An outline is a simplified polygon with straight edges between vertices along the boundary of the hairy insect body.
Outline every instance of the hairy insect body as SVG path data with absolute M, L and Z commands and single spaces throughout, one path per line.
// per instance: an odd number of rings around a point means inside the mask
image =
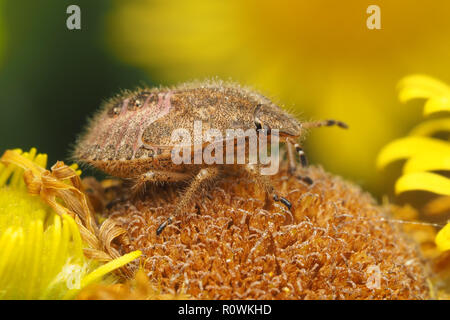
M 109 174 L 124 178 L 133 178 L 137 181 L 136 185 L 138 189 L 147 182 L 192 180 L 190 187 L 186 190 L 186 194 L 175 211 L 173 218 L 184 210 L 190 199 L 201 186 L 203 182 L 214 179 L 227 166 L 208 165 L 204 163 L 198 164 L 175 164 L 170 157 L 173 147 L 172 132 L 183 127 L 194 139 L 190 144 L 205 147 L 204 141 L 196 141 L 199 136 L 196 132 L 195 122 L 201 122 L 201 137 L 211 129 L 219 130 L 225 138 L 227 129 L 241 129 L 245 131 L 249 129 L 264 130 L 269 136 L 272 129 L 279 130 L 280 140 L 288 144 L 290 166 L 295 170 L 295 162 L 292 153 L 295 148 L 302 159 L 303 151 L 293 140 L 301 137 L 304 125 L 262 95 L 236 85 L 218 82 L 184 84 L 175 88 L 157 89 L 144 89 L 123 94 L 106 103 L 103 109 L 92 121 L 88 129 L 78 142 L 74 155 L 77 160 L 91 165 Z M 266 192 L 268 199 L 282 202 L 290 205 L 287 200 L 277 195 L 266 178 L 260 176 L 254 167 L 242 166 Z M 337 124 L 344 127 L 343 122 L 309 122 L 306 127 Z M 171 216 L 162 226 L 160 231 L 173 220 Z

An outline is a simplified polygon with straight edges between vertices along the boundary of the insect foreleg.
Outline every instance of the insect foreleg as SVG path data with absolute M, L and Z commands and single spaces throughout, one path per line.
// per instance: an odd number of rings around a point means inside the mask
M 291 175 L 295 173 L 296 171 L 296 164 L 294 150 L 294 146 L 292 142 L 291 141 L 287 141 L 286 143 L 288 160 L 288 173 Z
M 288 157 L 294 159 L 294 149 L 296 153 L 298 153 L 302 167 L 307 167 L 308 163 L 307 159 L 302 147 L 297 143 L 290 138 L 286 138 L 286 142 L 288 146 Z M 291 168 L 291 162 L 289 159 L 290 173 L 296 172 L 295 171 L 295 162 L 294 160 L 292 164 L 293 166 L 292 170 Z M 291 153 L 290 157 L 289 153 Z
M 261 175 L 260 170 L 260 165 L 251 165 L 249 164 L 244 167 L 246 171 L 265 192 L 266 197 L 265 202 L 266 200 L 265 207 L 268 208 L 271 206 L 273 201 L 281 202 L 289 209 L 291 209 L 291 204 L 288 200 L 283 197 L 280 197 L 275 191 L 275 189 L 267 176 Z
M 300 158 L 301 160 L 302 166 L 306 166 L 307 164 L 306 156 L 305 156 L 303 151 L 291 138 L 287 138 L 286 141 L 287 150 L 288 156 L 288 166 L 289 164 L 288 173 L 293 176 L 296 172 L 297 166 L 297 164 L 295 160 L 295 152 L 300 150 L 301 154 L 299 153 Z M 308 184 L 312 184 L 314 182 L 313 181 L 310 177 L 306 176 L 296 175 L 296 178 Z M 301 158 L 303 157 L 304 159 Z
M 195 195 L 202 187 L 207 181 L 210 181 L 217 177 L 219 173 L 218 167 L 212 166 L 200 170 L 199 172 L 192 181 L 179 201 L 172 215 L 165 220 L 157 229 L 156 233 L 159 235 L 164 229 L 168 225 L 173 222 L 176 217 L 183 212 L 183 211 L 190 203 L 192 199 Z

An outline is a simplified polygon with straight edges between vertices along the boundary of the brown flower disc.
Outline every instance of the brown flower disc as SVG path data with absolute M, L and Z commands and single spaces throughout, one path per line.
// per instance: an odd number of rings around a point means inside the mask
M 319 168 L 312 167 L 298 172 L 311 178 L 315 181 L 311 186 L 282 171 L 271 178 L 275 188 L 293 204 L 291 213 L 281 204 L 277 203 L 269 210 L 264 210 L 264 195 L 251 180 L 237 176 L 225 176 L 203 193 L 191 207 L 158 237 L 155 230 L 173 210 L 178 193 L 183 191 L 183 187 L 161 186 L 149 189 L 144 200 L 125 200 L 116 204 L 107 212 L 128 231 L 129 243 L 118 245 L 122 253 L 138 249 L 144 253 L 140 263 L 154 284 L 166 292 L 171 293 L 183 291 L 199 299 L 429 299 L 426 268 L 414 244 L 407 239 L 397 224 L 389 221 L 387 215 L 369 194 L 362 192 L 360 188 L 326 172 Z

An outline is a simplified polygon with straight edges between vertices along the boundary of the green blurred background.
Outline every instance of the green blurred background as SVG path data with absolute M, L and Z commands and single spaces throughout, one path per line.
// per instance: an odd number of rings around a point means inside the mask
M 193 79 L 218 76 L 253 86 L 274 99 L 303 119 L 335 118 L 350 123 L 349 132 L 327 127 L 310 133 L 305 148 L 312 163 L 320 163 L 328 170 L 354 181 L 378 195 L 386 192 L 386 185 L 392 186 L 396 175 L 376 172 L 374 162 L 379 149 L 392 139 L 405 135 L 414 124 L 421 120 L 422 102 L 401 105 L 397 100 L 396 84 L 403 76 L 413 73 L 424 73 L 450 83 L 450 0 L 418 1 L 348 1 L 344 4 L 336 1 L 194 0 L 164 0 L 159 1 L 131 0 L 115 1 L 97 0 L 75 1 L 53 0 L 30 1 L 18 0 L 0 0 L 0 150 L 18 147 L 25 149 L 33 146 L 49 154 L 51 163 L 57 160 L 67 160 L 71 146 L 85 123 L 86 118 L 94 112 L 101 102 L 123 88 L 132 88 L 143 83 L 149 85 L 170 84 Z M 81 30 L 67 30 L 66 25 L 66 9 L 72 3 L 81 7 Z M 381 30 L 368 30 L 366 26 L 366 7 L 376 3 L 381 9 Z

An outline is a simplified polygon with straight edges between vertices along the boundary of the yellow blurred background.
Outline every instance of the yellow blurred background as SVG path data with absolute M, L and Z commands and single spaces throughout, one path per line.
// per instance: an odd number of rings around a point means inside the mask
M 375 158 L 382 146 L 393 139 L 405 135 L 421 118 L 422 102 L 400 105 L 397 98 L 396 84 L 403 76 L 413 73 L 423 73 L 450 83 L 450 2 L 442 0 L 426 1 L 411 0 L 385 1 L 303 1 L 231 0 L 225 1 L 203 0 L 166 0 L 162 1 L 144 0 L 111 1 L 80 1 L 83 28 L 78 32 L 67 32 L 46 42 L 46 50 L 59 51 L 46 63 L 55 63 L 60 55 L 72 66 L 70 71 L 78 76 L 58 78 L 59 72 L 66 72 L 64 63 L 57 68 L 39 70 L 41 75 L 52 69 L 41 81 L 68 81 L 72 91 L 62 91 L 58 99 L 39 97 L 40 105 L 51 105 L 46 117 L 55 117 L 45 125 L 32 124 L 32 128 L 42 130 L 44 139 L 50 142 L 59 128 L 68 128 L 74 132 L 58 142 L 58 148 L 68 148 L 83 125 L 85 117 L 96 109 L 101 97 L 106 98 L 121 88 L 138 85 L 141 80 L 151 84 L 172 84 L 187 80 L 217 77 L 235 80 L 243 84 L 250 85 L 277 101 L 302 119 L 326 119 L 333 118 L 347 122 L 351 126 L 349 131 L 327 128 L 312 131 L 304 147 L 312 163 L 321 164 L 328 170 L 354 181 L 378 195 L 383 194 L 388 184 L 375 169 Z M 365 24 L 369 15 L 366 11 L 369 5 L 379 5 L 381 14 L 381 30 L 369 30 Z M 11 2 L 3 10 L 6 26 L 0 33 L 10 38 L 15 29 L 6 27 L 14 23 L 8 10 L 17 10 Z M 80 110 L 66 127 L 57 120 L 65 117 L 54 112 L 72 103 L 73 114 Z M 54 24 L 64 29 L 65 11 L 54 12 L 50 16 L 61 16 L 53 22 L 38 18 L 41 23 Z M 9 97 L 0 103 L 13 104 L 24 91 L 17 89 L 18 95 L 4 94 Z M 11 82 L 12 66 L 7 77 L 0 67 L 0 85 Z M 8 58 L 13 61 L 25 51 L 16 49 L 16 54 L 6 53 L 4 65 L 8 65 Z M 57 4 L 58 11 L 66 8 L 68 1 L 43 1 Z M 32 105 L 35 100 L 20 97 L 22 104 Z M 34 15 L 49 8 L 34 5 Z M 47 39 L 52 27 L 36 41 Z M 3 142 L 2 147 L 27 147 L 20 145 L 9 146 Z M 55 98 L 53 89 L 47 94 Z M 39 141 L 32 141 L 33 145 L 39 147 Z M 20 41 L 32 41 L 27 36 Z M 79 100 L 89 95 L 90 100 Z M 39 150 L 49 150 L 46 145 Z M 22 111 L 16 118 L 29 111 Z

